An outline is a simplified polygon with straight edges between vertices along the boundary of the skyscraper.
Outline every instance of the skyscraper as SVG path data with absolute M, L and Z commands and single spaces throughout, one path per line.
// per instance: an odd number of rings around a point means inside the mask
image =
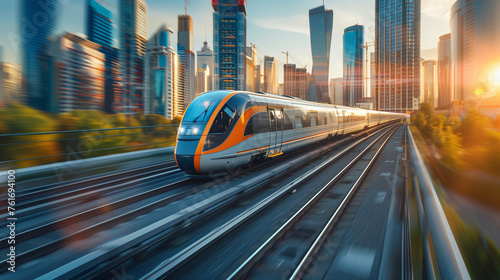
M 87 14 L 86 25 L 88 37 L 89 40 L 98 44 L 101 46 L 100 50 L 105 56 L 105 66 L 106 70 L 105 77 L 105 97 L 104 108 L 101 109 L 108 113 L 115 113 L 122 110 L 121 100 L 122 96 L 121 88 L 120 65 L 118 59 L 118 54 L 119 50 L 114 45 L 115 28 L 113 12 L 109 9 L 116 9 L 106 2 L 93 0 L 87 0 Z
M 208 78 L 210 75 L 210 71 L 209 67 L 205 64 L 200 65 L 202 66 L 198 66 L 198 68 L 196 72 L 196 92 L 198 96 L 198 94 L 206 92 L 208 87 Z
M 433 107 L 437 107 L 437 71 L 436 64 L 437 64 L 435 60 L 425 60 L 422 64 L 424 71 L 423 70 L 424 76 L 423 80 L 424 84 L 424 90 L 421 94 L 423 95 L 423 102 L 428 103 Z
M 122 112 L 128 114 L 135 114 L 143 111 L 144 79 L 144 65 L 147 31 L 147 5 L 145 0 L 119 0 L 120 24 L 120 46 L 119 55 L 122 79 L 123 90 L 122 105 Z
M 91 109 L 96 110 L 102 110 L 104 107 L 104 92 L 105 86 L 104 82 L 105 72 L 105 55 L 99 51 L 101 46 L 78 35 L 70 33 L 65 33 L 51 42 L 47 52 L 48 58 L 48 72 L 49 76 L 47 84 L 51 91 L 50 109 L 52 113 L 67 112 L 78 109 L 83 110 Z
M 375 108 L 383 111 L 402 112 L 419 109 L 414 107 L 415 99 L 418 99 L 420 94 L 420 14 L 421 0 L 415 0 L 407 1 L 399 0 L 376 0 L 376 42 L 375 46 L 376 58 L 377 85 L 374 100 L 376 104 Z
M 480 102 L 484 103 L 486 101 L 496 104 L 500 104 L 500 83 L 495 77 L 495 73 L 500 71 L 500 27 L 500 1 L 476 0 L 459 0 L 452 6 L 450 16 L 451 42 L 452 85 L 453 99 L 467 106 L 474 106 Z
M 343 75 L 344 81 L 343 85 L 344 91 L 344 105 L 348 106 L 355 107 L 357 103 L 363 103 L 363 69 L 364 56 L 362 47 L 364 43 L 364 27 L 360 25 L 355 25 L 349 27 L 344 30 L 343 41 Z
M 58 0 L 49 0 L 45 1 L 31 0 L 21 0 L 21 11 L 20 26 L 22 57 L 23 91 L 27 93 L 28 101 L 28 105 L 41 110 L 50 111 L 49 102 L 51 92 L 45 85 L 44 81 L 47 79 L 47 62 L 44 57 L 43 53 L 48 45 L 48 38 L 54 35 L 56 26 L 59 8 Z
M 331 82 L 333 85 L 333 104 L 338 105 L 343 105 L 344 103 L 344 91 L 343 87 L 344 79 L 341 77 L 337 78 L 335 78 L 331 80 Z
M 193 21 L 190 15 L 178 15 L 178 37 L 177 52 L 179 56 L 180 91 L 181 91 L 184 97 L 184 105 L 186 108 L 196 95 L 196 82 L 195 77 L 196 73 L 195 62 L 195 57 L 193 45 Z
M 214 54 L 214 89 L 241 90 L 245 90 L 246 79 L 245 66 L 246 57 L 245 53 L 246 41 L 246 0 L 212 0 L 212 5 L 214 9 L 213 18 Z
M 206 39 L 201 50 L 197 52 L 197 67 L 198 69 L 203 68 L 203 65 L 207 65 L 207 66 L 206 70 L 208 74 L 207 79 L 207 86 L 206 91 L 210 91 L 214 89 L 213 84 L 213 52 L 208 45 L 208 41 L 207 43 Z M 197 92 L 197 94 L 199 93 L 201 92 Z
M 179 57 L 172 47 L 172 43 L 173 29 L 167 25 L 161 25 L 147 43 L 146 58 L 146 79 L 145 102 L 145 114 L 156 114 L 161 115 L 168 119 L 172 119 L 175 117 L 181 117 L 185 109 L 183 93 L 179 89 L 179 75 L 178 71 Z
M 21 87 L 22 83 L 22 73 L 20 67 L 20 65 L 8 63 L 0 61 L 0 106 L 6 102 L 15 102 L 23 104 L 25 103 L 26 96 Z
M 278 59 L 274 57 L 265 56 L 264 59 L 264 89 L 265 93 L 278 94 L 278 90 L 279 84 L 278 78 L 279 68 L 278 70 L 279 63 Z
M 329 73 L 330 51 L 333 28 L 333 10 L 326 10 L 324 5 L 309 10 L 309 18 L 311 42 L 311 46 L 313 61 L 312 76 L 308 91 L 307 100 L 327 103 L 331 103 L 329 96 Z
M 306 99 L 307 91 L 307 68 L 297 68 L 295 64 L 284 64 L 284 95 L 292 96 L 304 99 Z
M 438 107 L 450 106 L 452 100 L 451 91 L 451 34 L 445 34 L 439 38 L 438 49 L 437 71 L 438 79 L 437 81 L 438 85 Z

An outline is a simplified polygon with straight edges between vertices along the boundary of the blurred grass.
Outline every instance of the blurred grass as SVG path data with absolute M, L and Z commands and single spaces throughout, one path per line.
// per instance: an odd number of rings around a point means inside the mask
M 0 161 L 22 160 L 0 166 L 0 169 L 5 170 L 9 168 L 21 168 L 71 160 L 87 158 L 154 148 L 173 146 L 176 140 L 177 126 L 161 127 L 99 131 L 88 131 L 67 133 L 5 137 L 0 137 Z M 64 113 L 56 115 L 45 113 L 24 105 L 13 103 L 0 110 L 0 134 L 10 134 L 64 131 L 105 129 L 164 125 L 176 125 L 180 124 L 180 119 L 168 120 L 159 115 L 138 115 L 134 116 L 121 114 L 110 115 L 99 111 L 91 110 L 76 110 L 69 113 Z M 29 142 L 21 144 L 12 143 Z

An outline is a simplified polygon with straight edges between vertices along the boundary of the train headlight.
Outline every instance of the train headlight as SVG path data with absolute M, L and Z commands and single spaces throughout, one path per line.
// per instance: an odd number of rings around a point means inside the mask
M 198 127 L 194 127 L 192 131 L 192 135 L 198 135 L 199 130 Z
M 184 135 L 185 131 L 185 128 L 183 127 L 182 126 L 179 130 L 179 135 Z

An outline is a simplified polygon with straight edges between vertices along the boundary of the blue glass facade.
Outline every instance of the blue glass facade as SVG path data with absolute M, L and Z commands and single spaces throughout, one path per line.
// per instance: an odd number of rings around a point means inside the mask
M 145 105 L 144 109 L 146 114 L 156 114 L 161 115 L 169 119 L 176 117 L 181 117 L 184 111 L 184 94 L 180 89 L 181 80 L 179 74 L 182 68 L 179 62 L 179 57 L 172 47 L 172 39 L 173 31 L 171 27 L 167 25 L 161 25 L 151 38 L 149 38 L 147 45 L 146 56 Z
M 418 109 L 418 100 L 420 97 L 420 14 L 421 0 L 376 0 L 376 43 L 375 47 L 376 59 L 376 87 L 374 99 L 377 109 L 384 111 L 401 112 L 405 112 Z
M 245 69 L 246 57 L 245 51 L 246 45 L 246 5 L 245 1 L 239 0 L 213 0 L 212 3 L 214 9 L 213 20 L 214 52 L 214 89 L 235 90 L 246 90 L 246 73 Z
M 363 103 L 363 64 L 364 58 L 363 54 L 364 34 L 364 27 L 360 25 L 355 25 L 345 29 L 343 37 L 343 65 L 344 105 L 347 106 L 356 107 L 356 103 Z
M 120 26 L 119 30 L 120 34 L 120 42 L 119 55 L 121 74 L 122 78 L 123 90 L 121 101 L 121 112 L 128 114 L 134 114 L 143 112 L 144 102 L 144 63 L 146 48 L 147 24 L 147 5 L 145 0 L 119 0 Z
M 114 17 L 112 12 L 95 0 L 87 0 L 87 19 L 86 23 L 88 38 L 89 40 L 98 44 L 101 46 L 100 51 L 105 54 L 105 100 L 103 110 L 107 113 L 116 113 L 119 109 L 121 91 L 120 82 L 120 76 L 118 56 L 118 49 L 113 46 L 114 33 L 115 33 Z
M 44 1 L 34 0 L 21 0 L 21 7 L 20 28 L 22 51 L 23 91 L 28 95 L 28 105 L 41 110 L 47 111 L 51 111 L 51 108 L 55 106 L 50 87 L 46 85 L 48 74 L 48 59 L 44 54 L 48 44 L 48 38 L 53 36 L 56 27 L 59 8 L 59 4 L 58 0 L 48 0 Z
M 307 100 L 326 103 L 331 103 L 329 96 L 329 70 L 330 52 L 333 27 L 333 10 L 326 10 L 324 6 L 320 6 L 309 10 L 309 18 L 311 42 L 311 46 L 313 61 L 312 76 L 308 91 Z

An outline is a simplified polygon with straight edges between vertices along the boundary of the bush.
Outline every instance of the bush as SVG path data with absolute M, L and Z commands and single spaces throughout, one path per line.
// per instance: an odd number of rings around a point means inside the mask
M 45 164 L 58 161 L 71 160 L 105 155 L 151 148 L 162 147 L 174 144 L 176 133 L 176 127 L 139 128 L 135 129 L 111 130 L 105 129 L 176 124 L 180 119 L 170 121 L 159 115 L 139 115 L 135 116 L 120 114 L 110 115 L 94 110 L 76 110 L 69 113 L 64 113 L 57 115 L 50 115 L 26 106 L 18 104 L 10 104 L 5 108 L 0 109 L 0 134 L 13 134 L 60 131 L 64 131 L 67 133 L 60 133 L 10 137 L 1 137 L 2 144 L 17 143 L 21 144 L 0 145 L 0 161 L 9 161 L 30 158 L 39 158 L 35 159 L 14 162 L 11 166 L 2 166 L 2 169 L 17 167 L 18 168 Z M 104 129 L 99 131 L 90 131 L 88 130 Z M 65 131 L 73 131 L 69 133 Z

